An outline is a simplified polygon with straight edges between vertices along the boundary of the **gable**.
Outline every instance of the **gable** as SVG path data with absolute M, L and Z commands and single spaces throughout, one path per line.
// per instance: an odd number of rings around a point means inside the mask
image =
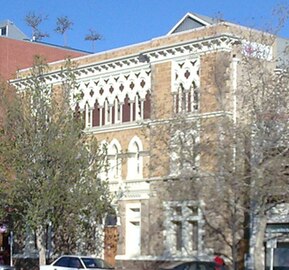
M 177 33 L 184 31 L 190 30 L 201 27 L 209 25 L 211 25 L 214 23 L 212 18 L 207 17 L 195 14 L 189 13 L 187 13 L 170 31 L 168 34 L 169 35 Z

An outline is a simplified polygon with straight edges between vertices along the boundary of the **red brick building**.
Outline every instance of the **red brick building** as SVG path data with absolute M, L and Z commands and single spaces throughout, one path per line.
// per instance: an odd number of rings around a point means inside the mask
M 51 44 L 40 42 L 31 41 L 28 37 L 23 34 L 11 21 L 7 20 L 0 23 L 0 76 L 6 80 L 10 79 L 15 78 L 15 74 L 17 70 L 27 68 L 32 66 L 33 62 L 33 58 L 35 55 L 39 55 L 45 58 L 47 62 L 51 62 L 64 59 L 70 57 L 72 58 L 89 54 L 88 52 L 77 50 L 71 48 L 58 46 Z

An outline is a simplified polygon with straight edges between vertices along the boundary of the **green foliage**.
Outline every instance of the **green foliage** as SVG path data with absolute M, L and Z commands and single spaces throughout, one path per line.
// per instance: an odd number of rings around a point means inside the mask
M 82 231 L 84 228 L 86 233 L 95 230 L 95 226 L 103 217 L 110 207 L 110 197 L 107 183 L 99 179 L 98 174 L 105 164 L 106 149 L 101 149 L 96 139 L 87 137 L 82 130 L 82 119 L 81 114 L 76 114 L 71 108 L 70 90 L 76 86 L 75 79 L 73 75 L 73 64 L 68 60 L 63 70 L 63 86 L 54 89 L 46 83 L 43 73 L 47 71 L 47 66 L 40 57 L 36 59 L 27 88 L 18 95 L 13 104 L 8 109 L 7 122 L 4 129 L 12 136 L 5 136 L 10 139 L 9 145 L 13 145 L 13 151 L 6 154 L 15 175 L 12 191 L 8 194 L 14 211 L 14 224 L 16 228 L 27 229 L 27 227 L 34 231 L 40 228 L 46 228 L 48 224 L 52 224 L 56 239 L 64 241 L 69 237 L 73 247 L 75 248 L 79 237 L 83 235 Z M 54 243 L 60 246 L 64 243 Z M 0 151 L 4 150 L 0 144 Z

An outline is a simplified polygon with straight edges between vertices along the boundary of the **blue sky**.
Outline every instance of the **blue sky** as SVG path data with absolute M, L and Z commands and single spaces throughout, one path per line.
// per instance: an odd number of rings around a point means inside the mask
M 94 29 L 104 38 L 96 43 L 95 52 L 100 52 L 129 45 L 146 41 L 167 34 L 170 30 L 187 12 L 191 12 L 213 17 L 220 17 L 231 22 L 247 26 L 264 29 L 268 25 L 272 25 L 272 21 L 276 23 L 276 16 L 272 15 L 273 9 L 280 5 L 289 7 L 289 0 L 280 1 L 276 0 L 159 0 L 0 0 L 1 8 L 1 14 L 0 21 L 8 19 L 14 22 L 26 35 L 31 36 L 31 30 L 25 23 L 24 17 L 31 11 L 38 15 L 47 15 L 49 18 L 40 25 L 41 30 L 48 33 L 50 37 L 43 40 L 43 41 L 59 45 L 64 45 L 63 37 L 55 32 L 56 22 L 57 17 L 66 16 L 73 22 L 73 29 L 67 33 L 67 45 L 74 48 L 88 51 L 92 51 L 92 43 L 84 40 L 85 35 L 89 33 L 89 29 Z M 289 38 L 289 24 L 287 23 L 281 32 L 281 36 Z

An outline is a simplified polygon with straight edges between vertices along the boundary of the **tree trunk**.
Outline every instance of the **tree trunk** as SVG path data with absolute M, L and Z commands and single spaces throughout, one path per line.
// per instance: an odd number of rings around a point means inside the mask
M 36 237 L 37 247 L 39 254 L 39 265 L 46 265 L 46 253 L 45 242 L 44 238 L 45 234 L 42 226 L 39 226 L 36 231 Z
M 265 260 L 264 255 L 264 241 L 266 228 L 267 220 L 266 214 L 265 214 L 262 210 L 258 216 L 258 226 L 256 229 L 256 243 L 254 249 L 254 255 L 253 253 L 254 259 L 254 269 L 257 270 L 264 270 L 265 265 L 264 264 Z

